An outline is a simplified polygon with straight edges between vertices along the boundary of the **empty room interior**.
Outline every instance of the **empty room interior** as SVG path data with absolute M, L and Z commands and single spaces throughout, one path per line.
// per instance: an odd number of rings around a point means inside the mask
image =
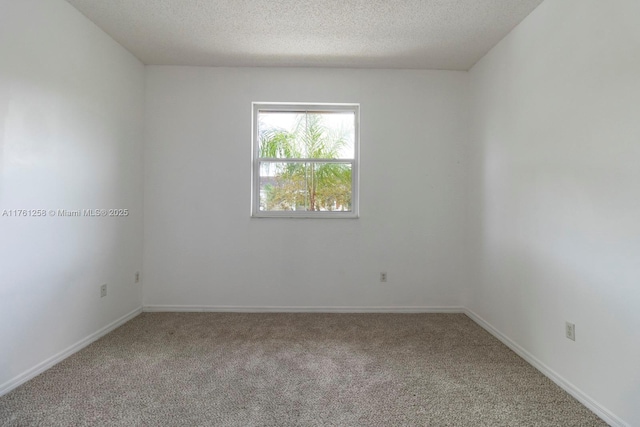
M 0 425 L 443 426 L 640 426 L 640 0 L 320 0 L 312 2 L 291 0 L 0 0 Z

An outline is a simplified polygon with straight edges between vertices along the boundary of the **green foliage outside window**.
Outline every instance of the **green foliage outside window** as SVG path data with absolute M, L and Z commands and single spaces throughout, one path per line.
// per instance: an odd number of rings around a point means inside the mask
M 342 162 L 322 162 L 322 160 L 330 160 L 341 159 L 341 153 L 352 144 L 348 130 L 328 125 L 323 113 L 300 114 L 292 130 L 261 125 L 259 129 L 259 157 L 265 159 L 308 159 L 307 161 L 281 162 L 275 160 L 262 163 L 261 174 L 261 210 L 274 211 L 291 210 L 322 211 L 350 211 L 352 200 L 352 168 L 349 159 Z

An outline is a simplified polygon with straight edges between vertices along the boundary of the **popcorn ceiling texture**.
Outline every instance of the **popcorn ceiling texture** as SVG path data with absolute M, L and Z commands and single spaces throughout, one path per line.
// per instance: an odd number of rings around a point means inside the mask
M 467 70 L 534 9 L 542 0 L 286 0 L 66 0 L 146 64 L 164 65 L 241 66 L 307 66 Z

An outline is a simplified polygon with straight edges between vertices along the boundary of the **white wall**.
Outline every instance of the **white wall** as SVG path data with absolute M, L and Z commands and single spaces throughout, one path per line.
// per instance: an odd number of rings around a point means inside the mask
M 141 269 L 142 237 L 142 162 L 144 66 L 63 0 L 0 0 L 0 186 L 0 393 L 6 391 L 38 370 L 48 360 L 141 305 L 141 288 L 133 283 L 135 271 Z M 5 209 L 79 209 L 83 208 L 128 208 L 132 214 L 126 218 L 97 218 L 13 217 L 1 216 Z M 99 298 L 99 285 L 108 282 L 108 297 Z
M 160 305 L 223 307 L 327 307 L 386 308 L 458 306 L 465 275 L 464 216 L 466 207 L 464 150 L 467 138 L 467 74 L 462 72 L 363 70 L 158 67 L 147 67 L 146 94 L 144 304 L 149 310 Z M 250 219 L 251 101 L 298 102 L 356 102 L 361 104 L 361 155 L 360 220 L 308 219 Z M 379 272 L 387 271 L 389 283 L 379 283 Z
M 63 1 L 0 0 L 0 209 L 37 209 L 128 208 L 128 218 L 0 218 L 0 392 L 7 390 L 49 359 L 141 306 L 141 288 L 132 282 L 144 259 L 144 303 L 149 309 L 180 307 L 401 309 L 405 307 L 453 307 L 464 305 L 565 380 L 606 413 L 633 425 L 640 424 L 640 310 L 640 221 L 640 124 L 640 32 L 636 24 L 640 3 L 630 0 L 547 0 L 468 73 L 434 71 L 146 67 Z M 357 220 L 250 219 L 250 101 L 361 102 L 361 218 Z M 144 253 L 142 246 L 142 124 L 146 125 Z M 565 319 L 577 323 L 577 342 L 564 339 Z M 109 283 L 109 296 L 100 300 L 98 286 Z M 378 282 L 379 271 L 389 272 L 389 284 Z M 471 88 L 471 142 L 468 131 L 469 92 Z
M 473 249 L 478 254 L 469 304 L 472 310 L 568 382 L 630 425 L 640 425 L 640 27 L 640 2 L 633 0 L 547 0 L 471 70 L 471 85 L 474 92 L 472 113 L 474 120 L 471 144 L 471 220 Z M 564 337 L 565 320 L 576 323 L 576 342 Z

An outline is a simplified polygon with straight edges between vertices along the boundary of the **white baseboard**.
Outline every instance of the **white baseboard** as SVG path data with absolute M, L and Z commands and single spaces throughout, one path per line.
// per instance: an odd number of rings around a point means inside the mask
M 619 418 L 609 410 L 603 407 L 594 400 L 556 372 L 538 359 L 518 344 L 499 331 L 489 323 L 470 309 L 464 309 L 466 315 L 512 350 L 526 361 L 588 408 L 611 426 L 622 427 L 629 427 L 629 425 Z
M 611 426 L 622 427 L 629 427 L 629 425 L 594 400 L 515 342 L 502 333 L 473 311 L 463 307 L 455 306 L 448 307 L 408 306 L 403 307 L 393 306 L 334 306 L 330 307 L 318 306 L 207 306 L 185 305 L 146 305 L 125 315 L 32 368 L 8 381 L 0 385 L 0 397 L 31 379 L 120 326 L 143 312 L 287 312 L 344 313 L 463 313 L 503 343 L 526 361 L 583 404 Z
M 140 307 L 125 315 L 83 339 L 77 342 L 69 347 L 10 380 L 0 385 L 0 397 L 33 378 L 80 350 L 97 340 L 138 315 L 142 312 L 142 308 Z
M 465 313 L 464 307 L 452 306 L 453 307 L 404 306 L 213 306 L 183 305 L 146 305 L 142 308 L 144 312 L 304 312 L 327 313 Z

